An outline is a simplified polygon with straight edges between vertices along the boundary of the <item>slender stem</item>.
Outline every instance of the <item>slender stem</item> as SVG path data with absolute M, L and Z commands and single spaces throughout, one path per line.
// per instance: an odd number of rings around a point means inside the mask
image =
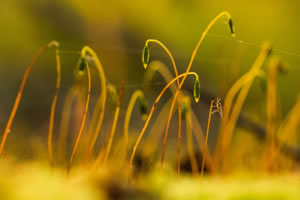
M 178 79 L 182 77 L 187 75 L 188 74 L 184 73 L 176 77 L 166 85 L 164 89 L 161 92 L 155 101 L 152 107 L 147 119 L 143 128 L 134 146 L 133 151 L 131 155 L 130 162 L 129 161 L 130 166 L 132 166 L 133 160 L 138 146 L 143 136 L 151 118 L 153 113 L 155 109 L 157 104 L 161 98 L 162 96 L 165 92 L 170 86 L 171 85 Z M 188 75 L 193 75 L 198 79 L 198 75 L 197 74 L 193 72 L 189 72 Z
M 181 113 L 181 94 L 179 91 L 178 100 L 178 119 L 179 117 L 178 122 L 178 137 L 177 142 L 178 140 L 177 147 L 177 175 L 179 178 L 180 174 L 180 156 L 181 140 L 181 128 L 182 124 Z M 168 123 L 170 123 L 169 121 Z M 171 116 L 172 118 L 172 115 Z
M 158 44 L 165 50 L 169 57 L 172 63 L 173 69 L 176 77 L 177 75 L 178 77 L 178 71 L 172 54 L 169 50 L 163 43 L 158 40 L 154 39 L 149 39 L 146 41 L 146 45 L 148 45 L 148 43 L 152 42 Z M 179 79 L 177 79 L 177 86 L 179 86 Z
M 192 54 L 190 61 L 186 70 L 186 72 L 187 74 L 190 70 L 196 55 L 201 44 L 210 29 L 221 17 L 226 16 L 229 18 L 231 18 L 231 16 L 227 11 L 223 11 L 212 20 L 208 25 L 202 34 Z M 184 76 L 180 83 L 178 90 L 180 90 L 187 76 Z
M 137 99 L 143 97 L 144 95 L 142 91 L 140 90 L 136 90 L 132 95 L 130 100 L 129 103 L 126 113 L 124 123 L 124 143 L 126 154 L 126 160 L 129 164 L 129 157 L 128 159 L 129 151 L 129 133 L 128 135 L 129 128 L 129 124 L 131 117 L 132 112 L 134 107 L 134 105 Z
M 153 77 L 154 73 L 150 70 L 153 70 L 155 72 L 157 71 L 162 77 L 166 83 L 167 83 L 173 79 L 173 76 L 165 64 L 159 61 L 155 60 L 150 63 L 147 72 L 145 76 L 145 80 L 150 81 L 154 78 Z M 174 95 L 178 86 L 172 85 L 170 88 L 171 91 Z
M 300 110 L 300 97 L 298 97 L 298 99 L 296 103 L 287 115 L 287 116 L 279 129 L 280 142 L 279 141 L 277 149 L 281 149 L 285 141 L 287 145 L 288 144 L 291 143 L 292 145 L 296 145 L 297 143 L 297 127 L 299 127 L 300 123 L 300 114 L 299 116 Z
M 259 71 L 262 65 L 269 54 L 271 46 L 270 42 L 265 42 L 256 60 L 252 66 L 249 72 L 242 76 L 230 89 L 226 96 L 224 104 L 223 119 L 222 117 L 220 132 L 216 150 L 215 152 L 214 163 L 213 165 L 216 166 L 219 164 L 221 157 L 224 159 L 227 149 L 231 141 L 234 127 L 235 127 L 238 117 L 244 102 L 247 95 L 255 77 L 259 74 Z M 232 107 L 233 99 L 237 94 L 239 90 L 240 90 L 235 103 Z M 231 107 L 232 109 L 231 115 L 230 113 Z M 222 157 L 221 155 L 222 152 Z
M 90 69 L 88 63 L 89 62 L 86 62 L 86 66 L 88 77 L 88 91 L 86 104 L 84 113 L 80 129 L 74 146 L 71 157 L 69 161 L 68 167 L 67 170 L 67 174 L 69 174 L 70 168 L 74 157 L 77 150 L 80 139 L 84 129 L 84 127 L 86 120 L 89 104 L 90 99 L 91 87 L 91 80 Z
M 179 94 L 178 97 L 178 121 L 179 119 L 178 126 L 178 139 L 177 158 L 177 169 L 178 177 L 180 174 L 180 149 L 181 131 L 181 99 Z M 174 60 L 173 56 L 166 46 L 161 42 L 157 40 L 153 39 L 150 39 L 146 41 L 146 45 L 148 45 L 149 42 L 153 42 L 158 44 L 166 51 L 170 58 L 173 66 L 174 71 L 176 76 L 178 76 L 178 73 L 175 61 Z M 165 132 L 165 141 L 167 138 L 170 122 L 172 115 L 171 113 L 168 118 L 168 119 Z M 161 160 L 161 170 L 163 166 L 164 155 L 165 149 L 166 144 L 164 144 L 164 147 Z M 177 88 L 179 88 L 180 82 L 179 84 L 179 79 L 177 79 Z M 175 105 L 175 101 L 172 105 L 171 109 L 173 110 Z M 179 90 L 180 92 L 180 89 Z
M 7 124 L 1 141 L 0 148 L 0 155 L 1 155 L 5 144 L 7 139 L 8 134 L 10 131 L 11 126 L 16 113 L 22 96 L 23 92 L 25 86 L 30 72 L 33 66 L 39 57 L 49 48 L 53 46 L 59 46 L 58 42 L 54 41 L 51 41 L 45 46 L 40 49 L 35 55 L 28 66 L 27 67 L 22 80 L 20 86 L 15 102 Z
M 202 34 L 193 52 L 188 66 L 186 70 L 186 72 L 187 74 L 190 70 L 196 55 L 201 44 L 211 27 L 214 25 L 217 20 L 224 16 L 226 16 L 229 18 L 231 18 L 230 14 L 228 12 L 224 11 L 225 12 L 222 12 L 213 19 L 209 24 Z M 172 105 L 176 102 L 178 94 L 180 91 L 185 80 L 187 76 L 187 75 L 183 77 L 178 87 L 174 97 Z M 167 137 L 167 133 L 171 118 L 174 108 L 174 106 L 170 108 L 168 119 L 167 128 L 165 134 L 165 138 Z M 179 144 L 178 144 L 178 153 L 180 150 Z M 162 157 L 162 163 L 163 161 L 163 155 Z M 177 142 L 180 143 L 180 141 Z M 179 170 L 180 169 L 176 170 L 179 171 Z
M 275 139 L 277 112 L 276 105 L 277 93 L 276 88 L 277 68 L 280 63 L 279 59 L 274 58 L 271 62 L 269 68 L 268 76 L 267 93 L 266 112 L 267 116 L 266 131 L 267 134 L 268 154 L 267 156 L 268 164 L 272 165 L 274 156 L 275 144 Z
M 159 141 L 161 136 L 159 130 L 162 129 L 162 124 L 165 124 L 163 119 L 167 117 L 162 114 L 165 113 L 168 108 L 170 103 L 171 103 L 170 100 L 163 107 L 163 108 L 159 113 L 158 117 L 155 120 L 153 124 L 152 131 L 149 132 L 153 133 L 155 134 L 149 135 L 149 139 L 147 139 L 146 146 L 144 149 L 147 151 L 145 154 L 148 155 L 152 153 L 154 149 L 157 149 L 157 142 L 155 141 Z M 149 68 L 152 69 L 160 73 L 161 75 L 164 79 L 166 83 L 170 82 L 173 78 L 172 79 L 172 75 L 166 66 L 166 65 L 159 61 L 152 61 L 149 65 L 148 69 Z M 175 85 L 171 85 L 169 89 L 170 89 L 173 94 L 175 94 L 178 86 L 176 87 Z M 156 124 L 160 127 L 160 128 L 156 128 Z M 150 74 L 151 79 L 153 75 L 154 74 Z
M 196 115 L 192 109 L 191 111 L 191 115 L 193 126 L 194 136 L 195 134 L 197 144 L 201 154 L 202 155 L 204 154 L 205 138 L 204 134 L 202 130 L 202 128 L 198 120 Z M 211 171 L 213 169 L 212 162 L 212 157 L 209 149 L 207 147 L 206 152 L 206 166 L 207 170 Z
M 113 123 L 112 128 L 110 134 L 109 141 L 105 152 L 104 161 L 103 160 L 104 165 L 106 164 L 108 157 L 109 156 L 112 144 L 115 132 L 116 126 L 119 116 L 120 107 L 117 107 L 114 115 Z
M 69 127 L 70 115 L 71 117 L 72 104 L 76 98 L 79 99 L 80 95 L 79 86 L 77 82 L 76 84 L 71 87 L 67 94 L 64 102 L 63 107 L 60 125 L 59 136 L 58 146 L 59 152 L 59 160 L 63 163 L 65 162 L 66 152 L 66 145 L 67 135 Z
M 191 114 L 190 109 L 191 111 L 190 100 L 188 97 L 188 110 L 186 114 L 186 125 L 187 143 L 187 148 L 189 156 L 191 166 L 193 175 L 194 176 L 196 177 L 198 174 L 198 166 L 194 149 L 193 140 L 193 136 L 192 134 L 193 128 Z
M 91 172 L 94 172 L 97 168 L 98 167 L 103 156 L 104 156 L 105 150 L 106 149 L 102 148 L 99 153 L 95 161 L 91 170 Z
M 172 114 L 173 113 L 169 114 L 167 124 L 165 133 L 164 138 L 162 150 L 161 159 L 161 171 L 163 168 L 164 159 L 165 153 L 166 145 L 168 133 L 169 125 L 171 120 Z M 171 110 L 172 110 L 173 112 L 176 101 L 173 100 L 178 96 L 176 95 L 178 95 L 180 94 L 176 92 L 173 99 L 170 109 Z M 178 167 L 177 168 L 178 170 Z
M 178 106 L 178 113 L 180 113 L 179 118 L 178 129 L 178 136 L 177 157 L 177 175 L 180 176 L 180 151 L 181 133 L 181 104 L 179 103 Z M 163 147 L 161 157 L 161 171 L 163 167 L 163 165 L 165 152 L 166 148 L 166 144 L 167 140 L 168 132 L 171 120 L 173 113 L 172 115 L 173 111 L 171 114 L 169 114 L 165 131 L 164 139 L 163 143 Z M 179 102 L 181 101 L 180 95 L 181 94 L 176 92 L 173 98 L 176 99 L 178 95 L 179 96 L 178 99 Z M 171 105 L 170 110 L 174 111 L 174 108 L 176 101 L 174 100 L 173 101 Z
M 22 170 L 14 160 L 3 150 L 2 152 L 2 156 L 3 154 L 9 162 L 21 173 L 24 172 Z
M 53 157 L 52 142 L 53 130 L 55 113 L 56 105 L 59 91 L 60 87 L 61 79 L 61 66 L 59 52 L 58 47 L 56 50 L 56 58 L 57 72 L 57 76 L 56 85 L 55 94 L 53 98 L 51 109 L 49 126 L 48 139 L 48 146 L 49 160 L 51 168 L 53 168 Z
M 94 51 L 94 50 L 87 46 L 84 46 L 82 50 L 82 56 L 84 56 L 88 53 L 92 55 L 93 58 L 99 73 L 100 82 L 101 86 L 101 93 L 99 98 L 96 104 L 96 108 L 100 108 L 99 110 L 95 109 L 93 113 L 92 120 L 93 122 L 93 119 L 98 117 L 97 125 L 95 130 L 93 133 L 91 142 L 90 142 L 88 150 L 85 157 L 85 163 L 89 160 L 97 139 L 100 132 L 104 116 L 107 94 L 106 77 L 104 72 L 103 67 L 97 55 Z
M 107 147 L 105 153 L 104 160 L 103 162 L 105 166 L 107 161 L 107 160 L 110 153 L 111 148 L 114 136 L 117 123 L 119 116 L 120 108 L 123 96 L 124 90 L 124 81 L 122 81 L 122 84 L 119 96 L 118 103 L 115 113 L 112 127 L 110 134 L 110 135 Z
M 167 120 L 167 115 L 166 117 L 167 112 L 169 109 L 171 102 L 172 99 L 169 99 L 162 107 L 162 108 L 156 118 L 154 120 L 153 125 L 148 132 L 153 134 L 149 134 L 147 138 L 146 137 L 145 142 L 142 154 L 143 154 L 143 157 L 149 157 L 158 147 L 158 142 L 159 140 L 160 142 L 164 127 L 164 125 Z
M 201 174 L 201 178 L 203 175 L 205 163 L 205 156 L 207 147 L 208 139 L 209 130 L 210 126 L 211 118 L 212 109 L 214 101 L 214 98 L 212 98 L 210 104 L 209 112 L 208 121 L 206 132 L 206 136 L 205 140 L 204 151 L 202 157 L 202 161 Z

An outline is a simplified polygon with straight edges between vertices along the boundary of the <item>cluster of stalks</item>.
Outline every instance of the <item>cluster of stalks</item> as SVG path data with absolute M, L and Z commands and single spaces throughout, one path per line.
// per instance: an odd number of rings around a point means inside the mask
M 266 122 L 267 144 L 266 153 L 268 160 L 267 165 L 271 166 L 288 138 L 296 137 L 296 132 L 299 121 L 300 101 L 298 101 L 286 119 L 280 127 L 278 113 L 279 99 L 276 89 L 276 77 L 287 69 L 280 58 L 272 58 L 266 75 L 262 68 L 265 61 L 271 55 L 271 45 L 268 41 L 263 44 L 260 52 L 250 70 L 234 83 L 227 93 L 223 108 L 220 97 L 212 97 L 209 106 L 208 119 L 205 136 L 196 115 L 192 109 L 191 100 L 188 94 L 181 89 L 187 77 L 191 75 L 195 77 L 193 93 L 195 102 L 200 100 L 200 83 L 198 75 L 190 70 L 198 50 L 211 27 L 221 18 L 225 18 L 231 34 L 235 38 L 235 32 L 231 16 L 228 12 L 222 12 L 212 20 L 202 34 L 193 52 L 185 72 L 179 74 L 175 61 L 171 52 L 160 40 L 150 39 L 146 41 L 142 54 L 142 60 L 144 67 L 148 72 L 146 78 L 152 79 L 156 71 L 160 73 L 167 84 L 157 96 L 148 114 L 148 103 L 142 90 L 135 90 L 131 97 L 126 111 L 123 130 L 124 134 L 121 141 L 125 159 L 123 165 L 127 167 L 129 178 L 134 166 L 134 160 L 140 143 L 148 127 L 158 103 L 169 88 L 173 96 L 163 107 L 156 119 L 148 137 L 141 155 L 148 156 L 156 151 L 164 128 L 164 133 L 160 163 L 161 169 L 163 169 L 168 135 L 171 119 L 177 107 L 178 117 L 177 158 L 177 175 L 180 176 L 181 131 L 183 120 L 186 125 L 187 150 L 193 175 L 197 177 L 199 168 L 194 146 L 194 137 L 202 157 L 201 168 L 201 176 L 203 176 L 205 166 L 208 171 L 213 172 L 224 170 L 224 166 L 235 128 L 244 103 L 255 78 L 267 78 L 267 91 Z M 99 149 L 92 165 L 93 171 L 101 166 L 107 166 L 114 141 L 124 93 L 124 80 L 118 95 L 114 86 L 108 84 L 106 78 L 103 67 L 96 53 L 90 47 L 86 46 L 82 48 L 76 71 L 76 82 L 69 91 L 65 100 L 62 113 L 58 144 L 58 162 L 64 162 L 66 157 L 67 135 L 71 118 L 72 106 L 76 99 L 85 102 L 84 110 L 79 131 L 76 137 L 74 146 L 66 168 L 69 173 L 80 143 L 85 131 L 87 143 L 82 163 L 87 167 L 91 160 L 98 139 L 102 129 L 102 125 L 105 114 L 106 103 L 108 95 L 113 103 L 114 114 L 110 130 L 104 145 Z M 37 59 L 42 55 L 44 51 L 53 46 L 56 50 L 56 68 L 57 72 L 56 87 L 51 107 L 50 114 L 48 136 L 48 146 L 49 162 L 52 169 L 56 164 L 53 153 L 53 134 L 54 120 L 61 79 L 61 69 L 58 42 L 52 41 L 38 51 L 26 69 L 21 85 L 0 144 L 0 155 L 4 155 L 17 169 L 21 171 L 20 167 L 14 162 L 4 149 L 11 126 L 19 105 L 26 82 L 30 72 Z M 89 107 L 92 84 L 90 68 L 91 60 L 98 70 L 101 91 L 91 115 L 91 119 L 87 121 L 89 114 Z M 146 121 L 133 146 L 129 126 L 132 113 L 136 102 L 138 102 L 141 118 Z M 219 113 L 221 120 L 219 135 L 214 155 L 212 155 L 208 146 L 208 137 L 213 113 Z M 150 43 L 156 44 L 163 48 L 171 60 L 174 76 L 164 64 L 158 61 L 149 62 L 150 58 Z M 277 138 L 279 132 L 283 133 L 284 137 Z M 87 87 L 81 84 L 86 82 L 87 76 Z

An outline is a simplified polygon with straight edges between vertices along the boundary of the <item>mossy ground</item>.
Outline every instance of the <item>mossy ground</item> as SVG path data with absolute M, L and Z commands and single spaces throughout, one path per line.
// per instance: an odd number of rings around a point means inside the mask
M 151 172 L 138 178 L 134 181 L 128 183 L 125 177 L 123 179 L 121 173 L 112 171 L 104 171 L 92 174 L 90 172 L 80 169 L 74 169 L 72 176 L 67 177 L 65 171 L 55 169 L 51 172 L 48 166 L 34 163 L 29 163 L 22 165 L 23 169 L 23 173 L 18 173 L 8 164 L 2 160 L 0 165 L 2 174 L 0 178 L 0 199 L 10 200 L 25 199 L 37 200 L 44 199 L 75 199 L 87 199 L 91 200 L 114 199 L 167 199 L 165 200 L 199 199 L 268 199 L 272 200 L 277 199 L 284 200 L 295 199 L 299 199 L 300 193 L 300 173 L 276 174 L 267 174 L 236 173 L 231 175 L 195 177 L 185 174 L 179 178 L 172 172 L 160 174 L 159 170 Z

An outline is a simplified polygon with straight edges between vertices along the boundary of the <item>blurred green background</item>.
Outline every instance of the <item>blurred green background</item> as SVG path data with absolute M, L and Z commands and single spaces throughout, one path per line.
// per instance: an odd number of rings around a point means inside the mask
M 293 106 L 299 93 L 300 53 L 299 1 L 293 0 L 279 1 L 265 0 L 228 1 L 174 0 L 162 0 L 142 1 L 136 0 L 112 1 L 90 0 L 86 1 L 72 0 L 28 0 L 24 1 L 12 0 L 1 0 L 0 5 L 0 97 L 0 133 L 4 130 L 23 74 L 27 65 L 38 49 L 48 42 L 54 39 L 60 42 L 62 66 L 62 88 L 58 104 L 60 110 L 67 91 L 74 81 L 73 71 L 79 57 L 79 52 L 83 45 L 88 45 L 95 49 L 101 59 L 108 81 L 118 86 L 123 78 L 128 87 L 124 103 L 124 110 L 133 89 L 142 88 L 144 71 L 141 61 L 141 53 L 145 40 L 153 37 L 163 42 L 173 53 L 180 72 L 184 71 L 189 61 L 191 54 L 203 31 L 210 21 L 224 9 L 231 13 L 236 29 L 237 38 L 232 39 L 223 20 L 219 20 L 210 31 L 199 50 L 192 71 L 199 73 L 201 83 L 204 87 L 209 88 L 223 97 L 229 86 L 235 79 L 249 69 L 257 56 L 263 41 L 270 40 L 274 45 L 274 55 L 279 55 L 289 63 L 289 73 L 278 80 L 283 116 Z M 16 120 L 13 126 L 15 130 L 37 131 L 42 130 L 46 133 L 52 97 L 54 92 L 56 75 L 55 68 L 55 51 L 49 50 L 37 62 L 30 75 Z M 250 113 L 257 113 L 262 116 L 265 103 L 265 95 L 257 80 L 252 89 L 246 105 Z M 160 60 L 164 62 L 171 68 L 170 61 L 166 55 L 159 47 L 151 48 L 151 60 Z M 158 85 L 157 90 L 161 89 L 164 85 Z M 185 87 L 192 88 L 192 82 Z M 236 64 L 236 69 L 231 68 Z

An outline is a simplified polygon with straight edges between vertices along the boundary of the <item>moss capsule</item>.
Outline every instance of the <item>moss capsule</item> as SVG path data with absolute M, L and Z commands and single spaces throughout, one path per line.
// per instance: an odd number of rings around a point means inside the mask
M 234 26 L 231 18 L 229 18 L 228 23 L 232 37 L 233 37 L 237 36 L 235 34 L 235 27 Z
M 83 72 L 85 70 L 86 66 L 85 59 L 82 57 L 81 56 L 79 62 L 78 66 L 78 70 L 81 72 Z
M 146 69 L 149 62 L 150 54 L 148 45 L 145 45 L 143 49 L 142 56 L 142 61 L 145 69 Z
M 198 102 L 200 98 L 200 83 L 198 79 L 197 78 L 194 84 L 194 97 L 196 102 Z
M 78 78 L 82 77 L 84 75 L 86 67 L 86 62 L 83 56 L 81 56 L 78 61 L 77 66 L 75 70 L 75 76 Z

